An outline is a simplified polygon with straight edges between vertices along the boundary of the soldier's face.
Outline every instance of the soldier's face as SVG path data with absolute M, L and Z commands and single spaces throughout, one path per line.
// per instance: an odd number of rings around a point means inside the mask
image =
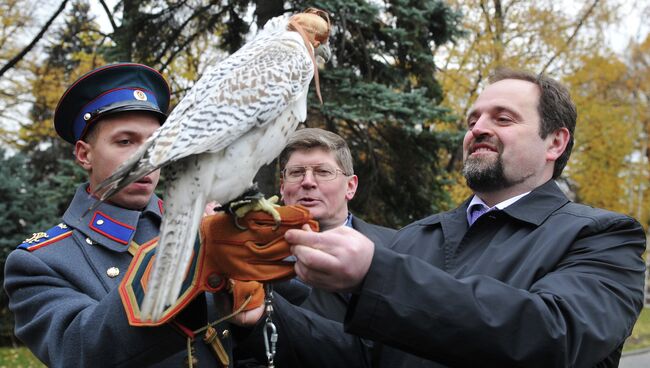
M 347 217 L 348 211 L 347 202 L 354 197 L 358 182 L 356 175 L 348 176 L 338 172 L 335 179 L 326 181 L 320 180 L 314 176 L 313 170 L 306 170 L 303 179 L 297 182 L 288 182 L 282 181 L 280 190 L 284 203 L 288 205 L 300 204 L 308 208 L 312 216 L 319 222 L 322 231 L 342 225 Z M 299 150 L 292 153 L 285 167 L 326 165 L 332 168 L 340 169 L 333 153 L 319 148 L 307 150 Z
M 98 184 L 111 175 L 119 165 L 128 159 L 160 126 L 158 119 L 151 114 L 140 112 L 126 112 L 108 116 L 98 122 L 93 133 L 94 137 L 88 142 L 78 141 L 75 148 L 78 163 L 89 172 L 90 190 L 94 190 Z M 109 199 L 108 202 L 129 209 L 140 209 L 146 206 L 159 180 L 159 171 L 158 169 L 128 186 Z

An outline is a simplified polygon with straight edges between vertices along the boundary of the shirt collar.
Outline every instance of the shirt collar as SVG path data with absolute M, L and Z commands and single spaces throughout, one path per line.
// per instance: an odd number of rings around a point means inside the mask
M 349 212 L 343 225 L 345 226 L 352 227 L 352 221 L 353 215 L 350 213 Z
M 499 203 L 492 207 L 487 206 L 487 204 L 479 197 L 474 194 L 466 209 L 466 216 L 469 224 L 471 221 L 471 211 L 473 206 L 477 204 L 486 207 L 490 211 L 497 209 L 502 210 L 518 201 L 520 199 L 530 193 L 530 191 L 518 195 L 510 198 L 506 200 Z

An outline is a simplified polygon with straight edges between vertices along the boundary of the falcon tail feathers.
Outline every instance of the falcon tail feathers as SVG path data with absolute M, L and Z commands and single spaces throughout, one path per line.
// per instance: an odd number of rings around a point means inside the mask
M 165 209 L 165 214 L 161 228 L 161 233 L 151 275 L 148 282 L 147 291 L 143 302 L 142 311 L 143 318 L 148 318 L 152 321 L 158 321 L 166 308 L 177 300 L 191 260 L 192 254 L 205 204 L 205 197 L 200 195 L 188 207 L 176 209 Z

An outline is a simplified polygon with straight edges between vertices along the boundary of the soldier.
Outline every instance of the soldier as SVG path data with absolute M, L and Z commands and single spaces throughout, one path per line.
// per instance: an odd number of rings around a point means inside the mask
M 170 90 L 163 76 L 150 67 L 131 63 L 121 63 L 101 67 L 86 74 L 70 86 L 59 101 L 54 118 L 57 133 L 74 147 L 76 161 L 88 174 L 88 182 L 81 185 L 59 224 L 44 232 L 34 234 L 9 255 L 5 268 L 5 289 L 9 297 L 9 307 L 15 315 L 15 333 L 45 365 L 57 367 L 144 366 L 181 366 L 187 358 L 187 341 L 192 331 L 221 315 L 215 306 L 225 304 L 214 300 L 218 295 L 201 295 L 170 323 L 157 327 L 133 327 L 129 325 L 118 291 L 118 286 L 137 247 L 157 240 L 163 208 L 162 202 L 154 193 L 159 177 L 158 169 L 130 185 L 91 212 L 87 210 L 97 201 L 89 193 L 145 142 L 164 121 L 169 106 Z M 228 366 L 228 361 L 220 361 L 203 342 L 197 342 L 192 349 L 200 366 Z M 219 337 L 227 337 L 229 332 L 217 325 Z M 229 350 L 229 342 L 224 339 L 224 344 Z

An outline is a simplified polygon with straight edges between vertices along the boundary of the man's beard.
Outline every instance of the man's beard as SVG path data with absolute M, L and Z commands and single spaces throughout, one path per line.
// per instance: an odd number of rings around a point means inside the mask
M 489 159 L 480 157 L 469 157 L 465 160 L 462 172 L 466 180 L 468 186 L 475 192 L 491 192 L 503 189 L 511 186 L 515 184 L 510 182 L 505 175 L 501 155 L 499 154 L 496 161 L 489 161 Z

